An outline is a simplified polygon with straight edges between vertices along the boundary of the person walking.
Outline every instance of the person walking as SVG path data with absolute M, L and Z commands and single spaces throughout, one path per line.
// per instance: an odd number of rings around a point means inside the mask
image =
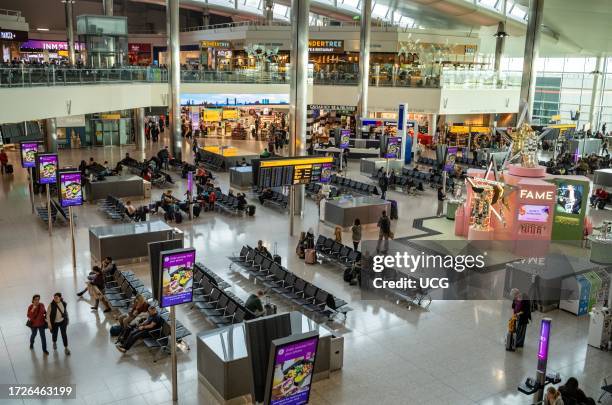
M 602 146 L 602 156 L 609 154 L 608 147 L 608 140 L 606 137 L 603 141 Z
M 30 343 L 30 349 L 33 351 L 36 334 L 39 333 L 43 352 L 46 356 L 48 354 L 46 342 L 46 310 L 44 304 L 40 303 L 40 294 L 35 294 L 32 298 L 32 302 L 29 306 L 27 312 L 27 326 L 29 326 L 31 330 Z
M 444 200 L 446 199 L 446 195 L 445 194 L 442 186 L 439 186 L 437 192 L 437 197 L 438 203 L 436 216 L 440 218 L 443 214 L 444 208 Z
M 357 251 L 362 238 L 362 229 L 361 225 L 360 220 L 359 218 L 356 218 L 353 225 L 351 229 L 352 235 L 353 246 L 355 251 Z
M 516 334 L 516 347 L 521 349 L 524 345 L 525 337 L 528 323 L 531 321 L 531 302 L 516 288 L 511 290 L 511 296 L 513 297 L 512 308 L 517 319 Z
M 391 236 L 391 224 L 388 216 L 387 215 L 386 211 L 383 211 L 381 217 L 380 217 L 377 225 L 379 229 L 379 236 L 377 246 L 377 252 L 381 252 L 381 243 L 384 237 L 384 248 L 382 252 L 388 252 L 388 241 Z
M 386 199 L 386 193 L 388 188 L 389 180 L 385 172 L 379 179 L 379 186 L 381 190 L 381 197 L 383 200 Z
M 6 172 L 6 171 L 8 164 L 8 156 L 4 150 L 5 149 L 0 149 L 0 170 L 3 176 Z
M 53 299 L 47 309 L 47 320 L 48 326 L 51 331 L 52 337 L 53 349 L 57 351 L 57 338 L 58 332 L 60 332 L 66 355 L 70 355 L 71 353 L 68 347 L 67 331 L 66 332 L 69 321 L 67 310 L 67 303 L 63 300 L 61 292 L 54 293 Z

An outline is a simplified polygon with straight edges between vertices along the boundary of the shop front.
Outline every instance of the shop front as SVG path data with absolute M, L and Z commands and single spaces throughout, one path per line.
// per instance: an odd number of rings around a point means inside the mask
M 75 116 L 57 117 L 56 120 L 56 133 L 57 145 L 59 149 L 77 149 L 88 144 L 86 134 L 86 119 L 85 115 L 73 115 Z
M 359 53 L 346 51 L 344 40 L 334 39 L 310 39 L 308 43 L 309 47 L 309 63 L 313 63 L 314 74 L 315 78 L 323 79 L 346 80 L 352 80 L 357 78 L 359 70 Z
M 204 40 L 200 42 L 200 65 L 204 70 L 223 71 L 228 71 L 233 70 L 234 66 L 233 52 L 231 48 L 231 43 L 228 41 L 216 41 Z
M 27 41 L 22 43 L 20 47 L 20 54 L 22 59 L 43 63 L 47 63 L 55 61 L 59 62 L 68 61 L 68 43 L 65 41 L 54 41 L 35 39 L 30 39 Z M 79 42 L 75 42 L 75 51 L 77 55 L 77 59 L 79 59 L 80 52 L 84 49 L 84 44 Z
M 181 45 L 179 55 L 180 63 L 181 65 L 196 66 L 200 63 L 200 50 L 199 45 Z M 167 46 L 161 46 L 155 47 L 154 45 L 153 50 L 153 64 L 162 65 L 168 65 L 169 61 L 167 53 Z
M 147 43 L 128 43 L 128 57 L 130 65 L 147 66 L 151 65 L 152 61 L 152 49 L 151 44 Z
M 356 106 L 346 105 L 313 105 L 308 105 L 307 112 L 307 134 L 312 134 L 312 138 L 315 143 L 327 143 L 330 137 L 334 137 L 336 131 L 343 129 L 347 129 L 351 131 L 351 136 L 354 136 L 356 129 L 356 123 L 355 118 L 356 110 Z
M 132 110 L 125 110 L 125 111 L 105 113 L 101 114 L 92 114 L 87 121 L 89 133 L 93 134 L 91 146 L 115 146 L 126 145 L 135 143 L 135 133 L 133 127 Z
M 23 31 L 7 29 L 0 27 L 0 48 L 2 51 L 2 62 L 9 62 L 15 59 L 20 59 L 20 44 L 28 40 L 28 31 Z

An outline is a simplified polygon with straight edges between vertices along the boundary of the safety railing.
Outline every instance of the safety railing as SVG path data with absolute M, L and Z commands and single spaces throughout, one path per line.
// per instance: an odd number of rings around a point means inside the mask
M 8 9 L 0 8 L 0 15 L 4 15 L 8 16 L 17 17 L 17 18 L 21 17 L 21 11 L 17 10 L 12 10 Z
M 0 67 L 0 87 L 21 87 L 104 84 L 113 83 L 164 83 L 168 81 L 168 71 L 162 68 L 150 67 L 128 67 L 108 69 L 75 68 L 50 66 L 46 67 L 31 67 L 27 65 L 20 65 L 13 67 Z M 442 76 L 430 75 L 417 75 L 406 72 L 383 72 L 376 74 L 372 71 L 369 82 L 372 87 L 441 88 L 463 88 L 472 89 L 520 87 L 521 77 L 520 73 L 512 72 L 496 74 L 492 71 L 484 71 L 454 70 L 443 70 Z M 255 70 L 215 71 L 182 69 L 181 74 L 181 83 L 231 83 L 254 84 L 287 84 L 291 81 L 288 72 L 267 72 Z M 357 86 L 359 79 L 359 74 L 334 72 L 320 72 L 311 74 L 310 82 L 316 85 Z

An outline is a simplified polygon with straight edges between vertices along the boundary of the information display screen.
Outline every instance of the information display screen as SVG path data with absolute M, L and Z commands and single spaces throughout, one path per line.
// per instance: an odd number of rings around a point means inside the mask
M 315 360 L 319 337 L 315 336 L 281 345 L 275 347 L 272 375 L 272 382 L 270 396 L 269 405 L 299 405 L 308 403 L 314 370 Z
M 578 184 L 559 183 L 557 190 L 556 212 L 563 214 L 579 215 L 581 209 L 583 196 L 583 186 Z
M 548 218 L 550 213 L 549 207 L 544 205 L 521 205 L 519 208 L 518 220 L 528 222 L 548 222 Z
M 79 206 L 83 204 L 83 195 L 81 179 L 81 173 L 78 171 L 60 171 L 58 176 L 59 178 L 59 200 L 62 207 Z
M 341 130 L 340 137 L 340 143 L 339 147 L 342 149 L 346 149 L 350 147 L 349 146 L 351 131 L 349 130 Z
M 308 184 L 312 182 L 329 182 L 331 177 L 333 157 L 306 157 L 302 158 L 277 159 L 261 161 L 259 167 L 257 182 L 258 186 L 266 188 L 287 186 L 303 184 Z
M 39 184 L 55 184 L 57 181 L 58 159 L 58 155 L 49 153 L 41 154 L 40 153 L 36 155 L 36 166 L 38 173 Z
M 36 165 L 36 154 L 38 153 L 41 142 L 20 142 L 21 158 L 21 164 L 23 168 L 34 168 Z
M 161 270 L 161 291 L 159 295 L 161 307 L 168 307 L 192 302 L 193 298 L 193 277 L 196 253 L 195 249 L 179 249 L 175 250 L 161 252 L 160 256 Z
M 386 151 L 384 157 L 391 159 L 399 159 L 401 156 L 401 137 L 388 137 L 387 140 Z

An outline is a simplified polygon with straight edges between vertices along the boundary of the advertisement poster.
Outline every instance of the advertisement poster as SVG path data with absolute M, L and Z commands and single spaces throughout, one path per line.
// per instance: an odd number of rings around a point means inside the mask
M 160 298 L 161 307 L 168 307 L 192 302 L 193 288 L 193 276 L 196 254 L 195 249 L 181 249 L 179 250 L 169 251 L 161 253 L 161 279 L 162 277 Z
M 221 110 L 215 109 L 205 109 L 203 112 L 203 121 L 208 122 L 216 122 L 221 121 Z
M 548 222 L 549 212 L 549 207 L 540 205 L 521 205 L 519 208 L 518 221 L 534 222 Z
M 323 163 L 321 166 L 321 173 L 320 177 L 319 182 L 324 183 L 328 183 L 331 181 L 332 171 L 332 163 Z
M 583 186 L 577 184 L 559 183 L 557 190 L 557 198 L 556 209 L 557 213 L 575 215 L 579 215 L 581 210 L 583 195 Z
M 23 168 L 34 168 L 36 165 L 36 154 L 38 153 L 38 149 L 41 142 L 20 142 L 21 156 L 21 163 Z
M 193 192 L 193 171 L 192 173 L 191 171 L 187 173 L 187 190 L 191 195 Z
M 401 137 L 388 137 L 387 140 L 387 145 L 386 152 L 384 156 L 385 158 L 394 159 L 399 159 L 401 155 Z
M 286 344 L 277 348 L 275 353 L 273 375 L 272 387 L 270 399 L 270 405 L 296 405 L 308 403 L 318 342 L 318 336 L 303 340 Z
M 197 107 L 191 107 L 190 116 L 191 117 L 192 131 L 196 131 L 199 130 L 200 120 L 200 115 L 199 108 Z
M 458 147 L 451 147 L 447 148 L 447 153 L 444 168 L 445 171 L 450 172 L 454 170 L 455 160 L 456 162 L 456 156 L 458 151 Z
M 58 157 L 57 154 L 37 154 L 37 167 L 39 176 L 39 184 L 55 184 L 57 181 Z
M 77 171 L 77 172 L 72 171 L 70 172 L 59 172 L 59 199 L 62 207 L 79 206 L 83 204 L 83 197 L 81 179 L 81 173 Z
M 222 114 L 222 118 L 225 120 L 233 120 L 238 119 L 240 118 L 240 114 L 239 110 L 233 109 L 229 109 L 231 110 L 223 110 Z
M 342 149 L 346 149 L 349 148 L 349 143 L 351 131 L 349 130 L 341 130 L 340 139 L 340 143 L 339 147 Z

